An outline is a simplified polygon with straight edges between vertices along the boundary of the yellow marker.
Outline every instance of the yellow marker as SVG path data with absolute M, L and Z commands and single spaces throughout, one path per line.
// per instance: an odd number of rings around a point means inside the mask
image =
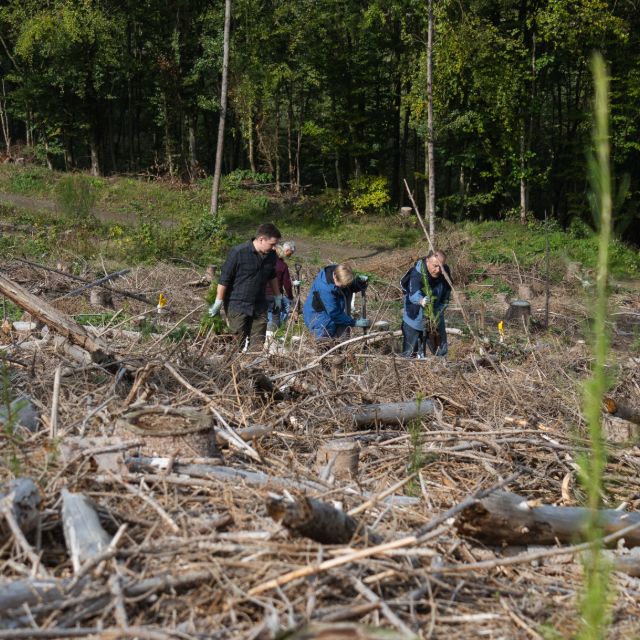
M 161 307 L 163 307 L 166 303 L 166 297 L 162 296 L 164 295 L 160 293 L 159 298 L 158 306 Z
M 503 322 L 502 321 L 498 324 L 498 328 L 500 335 L 500 341 L 501 343 L 505 340 L 504 339 Z

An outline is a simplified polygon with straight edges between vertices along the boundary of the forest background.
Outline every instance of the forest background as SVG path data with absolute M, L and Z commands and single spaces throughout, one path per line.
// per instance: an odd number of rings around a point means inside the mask
M 640 193 L 640 10 L 631 0 L 440 0 L 435 3 L 434 79 L 436 203 L 438 217 L 459 221 L 553 216 L 562 227 L 579 231 L 585 223 L 595 226 L 590 212 L 585 150 L 589 144 L 592 86 L 589 65 L 593 50 L 601 50 L 611 74 L 612 168 L 619 192 L 613 229 L 628 239 L 638 238 L 640 223 L 635 209 Z M 402 184 L 405 177 L 423 207 L 428 189 L 426 154 L 427 110 L 426 68 L 427 4 L 422 0 L 356 2 L 352 1 L 236 0 L 232 8 L 229 101 L 222 173 L 256 180 L 290 183 L 287 188 L 311 185 L 305 193 L 324 192 L 359 212 L 394 213 L 409 202 Z M 6 152 L 19 139 L 28 144 L 42 163 L 59 170 L 88 169 L 94 176 L 124 173 L 153 179 L 164 174 L 192 184 L 213 172 L 220 112 L 224 3 L 188 0 L 120 2 L 104 0 L 5 0 L 0 10 L 1 117 Z

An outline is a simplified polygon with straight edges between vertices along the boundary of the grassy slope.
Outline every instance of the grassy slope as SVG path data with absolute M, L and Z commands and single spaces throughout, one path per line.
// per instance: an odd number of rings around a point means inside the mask
M 96 191 L 96 209 L 130 214 L 141 223 L 136 230 L 121 223 L 106 223 L 89 229 L 92 238 L 67 249 L 89 257 L 98 250 L 114 260 L 125 262 L 147 261 L 173 255 L 205 264 L 217 255 L 222 256 L 230 243 L 250 237 L 257 225 L 263 222 L 273 222 L 289 237 L 309 236 L 332 243 L 381 249 L 408 248 L 424 240 L 415 220 L 403 221 L 397 218 L 356 217 L 345 212 L 342 217 L 328 197 L 290 200 L 287 196 L 268 198 L 259 190 L 247 189 L 224 179 L 222 185 L 222 215 L 230 233 L 217 242 L 194 240 L 202 220 L 206 219 L 210 198 L 211 181 L 207 179 L 191 187 L 180 187 L 164 182 L 119 177 L 100 179 L 85 177 Z M 446 224 L 448 233 L 463 234 L 478 239 L 468 249 L 476 262 L 513 263 L 513 251 L 523 267 L 543 260 L 545 248 L 544 228 L 540 224 L 524 228 L 517 224 L 496 221 L 483 223 Z M 56 200 L 56 183 L 66 175 L 37 168 L 21 168 L 0 165 L 0 191 L 49 200 Z M 585 225 L 576 225 L 568 232 L 561 231 L 552 222 L 550 236 L 551 258 L 556 262 L 581 261 L 586 268 L 596 267 L 597 243 Z M 57 237 L 52 225 L 59 231 L 75 227 L 46 214 L 38 216 L 31 213 L 5 209 L 3 216 L 27 224 L 39 223 L 42 228 L 34 250 L 41 251 Z M 637 250 L 614 241 L 611 248 L 612 272 L 616 278 L 635 277 L 640 270 L 640 259 Z M 161 227 L 161 221 L 172 221 L 173 228 Z

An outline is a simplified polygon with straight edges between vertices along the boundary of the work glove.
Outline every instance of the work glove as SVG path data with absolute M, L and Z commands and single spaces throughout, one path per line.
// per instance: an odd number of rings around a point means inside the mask
M 429 300 L 427 297 L 425 297 L 421 299 L 419 304 L 424 308 L 424 307 L 428 306 Z
M 282 298 L 283 298 L 282 294 L 280 294 L 274 296 L 274 307 L 273 312 L 276 314 L 280 313 L 282 306 Z
M 301 286 L 301 281 L 299 280 L 295 280 L 292 282 L 293 286 Z
M 361 318 L 356 321 L 356 327 L 361 328 L 368 328 L 370 325 L 370 320 L 366 318 Z
M 208 311 L 211 318 L 219 314 L 223 303 L 223 301 L 217 299 L 214 303 L 214 304 L 210 306 Z
M 361 290 L 363 291 L 367 288 L 369 283 L 369 279 L 368 276 L 360 275 L 362 276 L 357 276 L 356 281 Z

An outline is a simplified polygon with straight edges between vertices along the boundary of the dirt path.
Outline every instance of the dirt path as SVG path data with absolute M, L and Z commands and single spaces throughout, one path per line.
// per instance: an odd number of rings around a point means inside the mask
M 297 256 L 305 260 L 315 260 L 322 265 L 334 261 L 372 259 L 392 252 L 386 249 L 368 248 L 359 248 L 326 242 L 306 236 L 297 238 L 294 234 L 293 238 L 288 236 L 284 240 L 294 240 L 297 247 Z M 32 197 L 8 193 L 0 193 L 0 203 L 11 203 L 18 207 L 37 211 L 42 210 L 57 213 L 57 205 L 54 201 L 40 199 Z M 103 210 L 95 209 L 91 211 L 100 221 L 112 221 L 132 224 L 136 223 L 135 215 L 130 213 L 120 213 Z M 163 220 L 162 225 L 169 228 L 173 223 L 169 220 Z

